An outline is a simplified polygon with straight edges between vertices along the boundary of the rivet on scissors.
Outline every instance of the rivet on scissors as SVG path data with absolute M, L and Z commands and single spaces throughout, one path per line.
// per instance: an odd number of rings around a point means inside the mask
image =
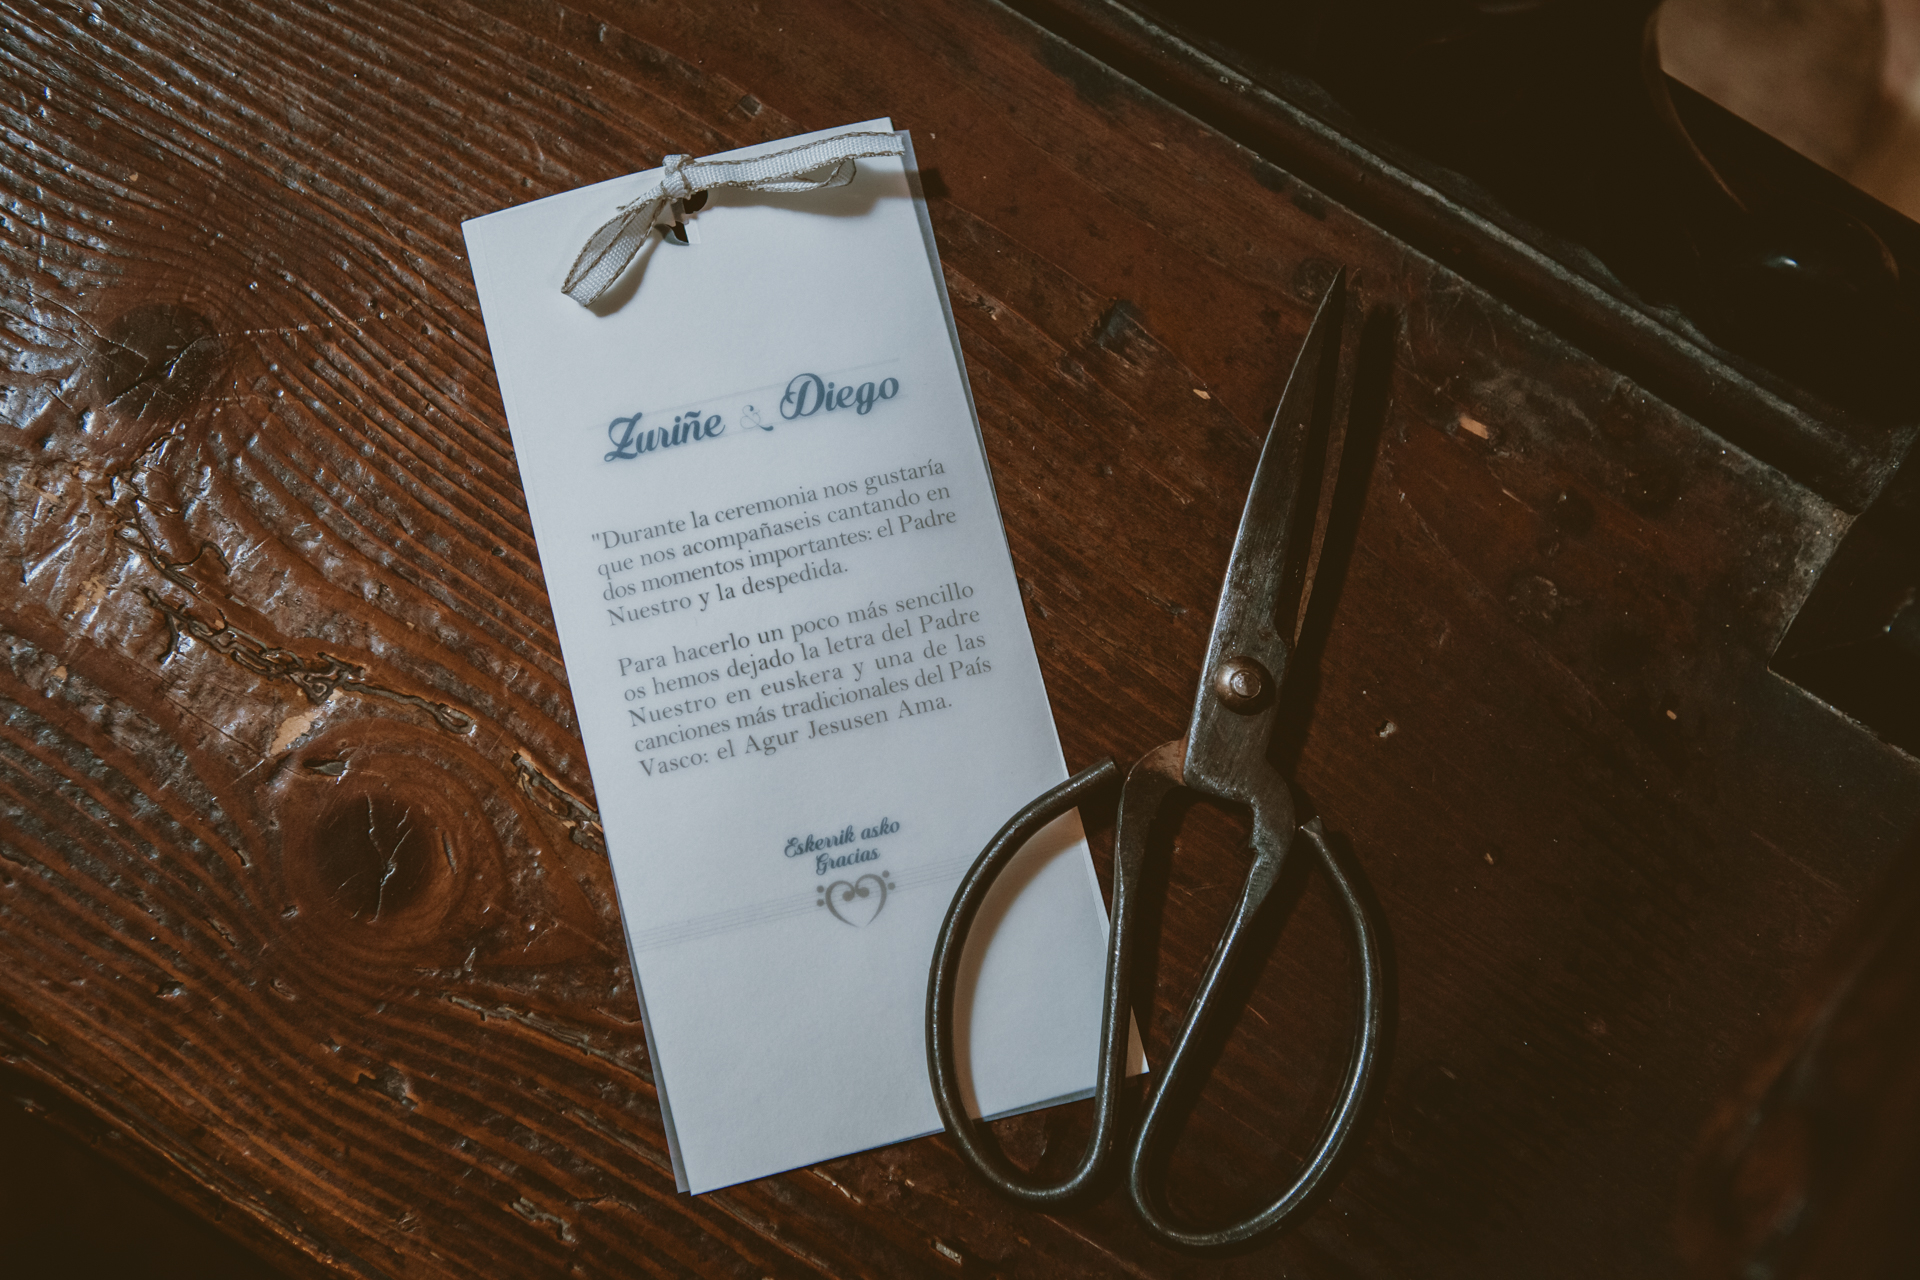
M 1223 662 L 1216 673 L 1214 687 L 1216 694 L 1229 709 L 1238 712 L 1250 712 L 1267 692 L 1270 684 L 1269 674 L 1261 664 L 1251 658 L 1235 657 Z

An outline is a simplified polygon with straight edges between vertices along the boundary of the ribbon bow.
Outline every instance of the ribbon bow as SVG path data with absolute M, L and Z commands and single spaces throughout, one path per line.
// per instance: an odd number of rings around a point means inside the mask
M 564 292 L 585 307 L 599 300 L 622 274 L 672 203 L 689 199 L 697 193 L 725 188 L 792 193 L 846 185 L 854 179 L 857 159 L 904 155 L 904 143 L 892 132 L 849 131 L 785 150 L 742 160 L 696 159 L 680 154 L 665 156 L 661 181 L 621 207 L 612 218 L 594 232 L 576 258 L 562 286 Z

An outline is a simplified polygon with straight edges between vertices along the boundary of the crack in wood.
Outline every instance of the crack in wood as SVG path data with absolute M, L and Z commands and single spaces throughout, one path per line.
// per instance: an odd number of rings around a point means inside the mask
M 578 1244 L 578 1239 L 569 1221 L 553 1213 L 539 1209 L 532 1201 L 523 1196 L 512 1203 L 509 1207 L 527 1221 L 536 1224 L 550 1224 L 556 1227 L 559 1239 L 567 1245 L 573 1246 Z
M 485 1005 L 455 994 L 448 994 L 444 998 L 451 1004 L 478 1015 L 483 1021 L 496 1018 L 517 1023 L 541 1035 L 552 1039 L 590 1056 L 605 1061 L 651 1084 L 653 1080 L 650 1071 L 639 1068 L 616 1053 L 596 1047 L 584 1034 L 555 1024 L 532 1013 L 504 1005 Z
M 286 649 L 274 647 L 229 623 L 222 612 L 211 624 L 189 610 L 172 605 L 150 587 L 139 588 L 150 604 L 167 618 L 170 635 L 166 661 L 176 653 L 183 638 L 200 641 L 238 665 L 269 680 L 285 680 L 295 685 L 316 705 L 324 704 L 337 692 L 381 699 L 422 708 L 442 729 L 459 734 L 469 733 L 476 724 L 472 716 L 456 707 L 368 681 L 365 668 L 325 653 L 310 659 Z
M 468 734 L 477 722 L 466 710 L 366 680 L 367 668 L 324 652 L 312 659 L 269 643 L 231 624 L 222 610 L 211 605 L 217 617 L 212 623 L 143 586 L 140 592 L 168 620 L 169 644 L 163 664 L 177 652 L 183 638 L 196 639 L 257 676 L 292 683 L 318 708 L 338 692 L 382 699 L 424 709 L 443 730 Z M 180 512 L 146 493 L 145 475 L 158 465 L 183 428 L 177 426 L 152 440 L 125 470 L 108 475 L 108 492 L 98 500 L 115 516 L 116 535 L 168 581 L 193 596 L 204 597 L 203 588 L 187 571 L 210 553 L 224 574 L 231 572 L 231 562 L 212 541 L 202 541 L 193 557 L 182 562 L 168 559 L 143 527 L 139 517 L 143 508 L 174 517 Z M 597 852 L 606 852 L 603 827 L 597 809 L 561 785 L 522 750 L 516 748 L 511 757 L 519 790 L 541 810 L 562 823 L 573 843 Z
M 201 595 L 202 585 L 185 573 L 210 552 L 224 574 L 232 570 L 226 555 L 211 541 L 201 541 L 194 555 L 185 561 L 173 561 L 163 554 L 141 523 L 142 510 L 176 518 L 182 514 L 170 504 L 148 494 L 145 479 L 157 467 L 170 446 L 181 437 L 186 425 L 182 422 L 152 439 L 126 468 L 106 474 L 107 492 L 94 496 L 114 518 L 115 534 L 170 582 L 193 595 Z
M 612 1146 L 633 1156 L 670 1177 L 672 1173 L 671 1160 L 658 1151 L 635 1142 L 631 1133 L 624 1132 L 608 1124 L 593 1113 L 578 1107 L 565 1109 L 562 1114 L 602 1137 Z
M 213 606 L 218 619 L 211 624 L 186 609 L 174 607 L 152 588 L 141 586 L 142 595 L 169 621 L 169 646 L 162 665 L 176 653 L 184 636 L 196 639 L 253 673 L 271 680 L 286 680 L 296 685 L 315 706 L 324 705 L 336 691 L 421 707 L 443 730 L 464 735 L 472 730 L 476 720 L 463 709 L 366 680 L 367 668 L 324 653 L 312 659 L 269 644 L 229 623 L 223 611 Z M 126 469 L 108 474 L 108 492 L 98 500 L 114 516 L 117 537 L 143 557 L 167 581 L 194 596 L 203 596 L 202 585 L 186 572 L 210 552 L 224 574 L 232 569 L 226 555 L 212 541 L 202 541 L 192 558 L 179 562 L 165 555 L 140 523 L 142 508 L 177 518 L 181 512 L 147 493 L 146 478 L 161 462 L 169 446 L 180 437 L 185 424 L 178 424 L 149 442 Z
M 563 787 L 522 752 L 516 751 L 511 759 L 516 771 L 516 782 L 521 792 L 538 807 L 561 822 L 575 844 L 603 853 L 607 852 L 604 831 L 598 810 Z

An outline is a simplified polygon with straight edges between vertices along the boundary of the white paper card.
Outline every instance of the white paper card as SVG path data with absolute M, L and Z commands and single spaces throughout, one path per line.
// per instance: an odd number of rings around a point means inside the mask
M 924 1001 L 933 940 L 961 873 L 1011 813 L 1066 775 L 994 497 L 926 214 L 910 184 L 908 159 L 862 160 L 852 185 L 787 197 L 721 190 L 694 219 L 695 245 L 651 243 L 605 303 L 589 311 L 557 287 L 585 238 L 660 171 L 617 179 L 466 222 L 466 240 L 604 825 L 681 1186 L 699 1192 L 938 1130 L 925 1064 Z M 978 1113 L 1001 1114 L 1090 1092 L 1097 1050 L 1107 917 L 1077 820 L 1069 816 L 1023 853 L 976 928 L 990 931 L 960 1044 Z M 793 138 L 729 156 L 791 147 Z

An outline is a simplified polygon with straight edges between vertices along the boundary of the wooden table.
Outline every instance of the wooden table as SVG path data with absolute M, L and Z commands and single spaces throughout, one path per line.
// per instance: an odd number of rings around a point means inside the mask
M 1915 762 L 1768 671 L 1771 653 L 1842 535 L 1912 440 L 1910 425 L 1838 435 L 1686 334 L 1553 263 L 1204 60 L 1161 47 L 1100 5 L 1020 12 L 970 3 L 350 0 L 289 6 L 182 0 L 164 5 L 10 6 L 0 29 L 0 309 L 0 1061 L 135 1168 L 295 1275 L 1647 1276 L 1673 1274 L 1672 1197 L 1702 1121 L 1777 999 L 1889 863 L 1920 815 Z M 942 1138 L 896 1146 L 695 1199 L 675 1194 L 591 790 L 458 228 L 460 219 L 657 163 L 887 113 L 912 131 L 1033 631 L 1071 766 L 1178 735 L 1245 483 L 1310 302 L 1337 263 L 1357 273 L 1355 424 L 1371 448 L 1351 557 L 1327 567 L 1315 662 L 1277 755 L 1365 868 L 1391 927 L 1396 1006 L 1384 1087 L 1342 1182 L 1298 1232 L 1229 1259 L 1187 1259 L 1148 1241 L 1118 1194 L 1052 1217 L 1008 1206 L 975 1184 Z M 1183 1210 L 1219 1218 L 1259 1201 L 1309 1141 L 1344 1061 L 1348 955 L 1322 884 L 1308 878 L 1193 1115 L 1173 1166 Z M 1193 809 L 1171 858 L 1148 1043 L 1164 1045 L 1239 881 L 1235 819 Z M 1000 1126 L 1021 1159 L 1066 1159 L 1086 1119 L 1072 1107 Z

